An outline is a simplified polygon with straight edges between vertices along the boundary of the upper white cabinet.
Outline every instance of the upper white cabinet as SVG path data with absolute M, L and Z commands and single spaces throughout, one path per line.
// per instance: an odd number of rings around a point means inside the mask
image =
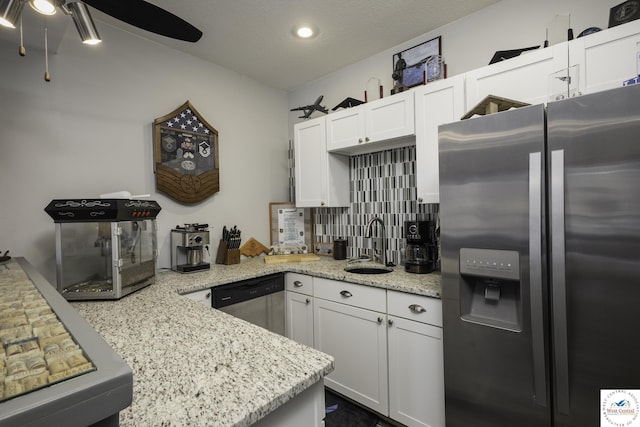
M 325 116 L 299 123 L 294 125 L 295 178 L 296 207 L 337 207 L 349 205 L 349 158 L 341 155 L 328 153 L 326 147 Z
M 611 28 L 606 30 L 573 40 L 570 44 L 570 65 L 579 65 L 579 90 L 584 94 L 597 92 L 622 86 L 623 82 L 636 76 L 640 73 L 637 56 L 640 51 L 640 19 L 629 23 Z
M 550 87 L 550 75 L 567 68 L 567 42 L 557 44 L 547 48 L 526 52 L 517 57 L 500 62 L 471 71 L 465 74 L 466 78 L 466 103 L 467 109 L 473 108 L 488 95 L 493 95 L 533 104 L 545 103 L 548 99 Z
M 413 141 L 396 141 L 400 138 L 414 135 L 415 130 L 414 105 L 413 90 L 401 93 L 327 115 L 327 149 L 331 152 L 336 152 L 348 154 L 357 154 L 376 151 L 413 143 Z
M 421 87 L 415 90 L 416 132 L 417 195 L 419 203 L 439 203 L 439 174 L 438 131 L 439 125 L 456 121 L 466 112 L 465 105 L 465 98 L 464 75 L 459 75 L 443 80 L 439 80 Z

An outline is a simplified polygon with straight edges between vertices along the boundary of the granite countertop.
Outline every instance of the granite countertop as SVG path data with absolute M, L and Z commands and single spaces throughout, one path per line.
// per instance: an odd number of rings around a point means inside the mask
M 116 301 L 73 302 L 72 305 L 133 369 L 133 404 L 119 414 L 121 426 L 155 425 L 230 426 L 241 427 L 251 425 L 321 379 L 333 370 L 333 357 L 179 295 L 236 281 L 278 272 L 289 271 L 435 297 L 440 296 L 440 278 L 439 274 L 419 275 L 405 273 L 400 266 L 394 272 L 380 275 L 361 275 L 344 272 L 345 261 L 335 261 L 328 258 L 312 262 L 280 264 L 265 264 L 263 259 L 249 259 L 235 265 L 213 265 L 209 271 L 186 274 L 164 271 L 158 273 L 156 283 Z

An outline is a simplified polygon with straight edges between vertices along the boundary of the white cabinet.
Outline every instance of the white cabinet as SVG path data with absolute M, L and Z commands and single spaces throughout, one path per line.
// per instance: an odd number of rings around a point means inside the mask
M 449 78 L 432 82 L 415 90 L 416 136 L 416 155 L 417 195 L 419 203 L 439 203 L 439 170 L 438 129 L 439 125 L 459 120 L 465 114 L 465 98 L 464 75 L 460 75 Z
M 545 103 L 548 99 L 550 87 L 550 75 L 567 68 L 567 41 L 548 47 L 526 52 L 517 57 L 500 62 L 471 71 L 465 74 L 466 84 L 466 103 L 467 109 L 473 108 L 488 95 L 493 95 L 533 104 Z
M 387 342 L 386 323 L 386 314 L 377 310 L 386 304 L 386 290 L 323 279 L 314 278 L 314 340 L 316 348 L 335 357 L 335 370 L 325 378 L 325 384 L 334 390 L 382 414 L 388 414 Z
M 390 408 L 389 417 L 411 427 L 444 427 L 444 390 L 441 300 L 392 291 L 387 291 L 388 303 L 389 387 Z
M 597 92 L 622 86 L 623 82 L 637 76 L 640 72 L 637 56 L 640 51 L 640 21 L 632 21 L 632 22 L 618 26 L 574 40 L 570 44 L 570 64 L 579 64 L 579 83 L 580 91 L 584 94 Z
M 413 143 L 412 139 L 398 141 L 399 138 L 411 136 L 415 133 L 415 125 L 413 91 L 408 91 L 327 115 L 327 151 L 349 154 L 358 154 L 392 148 Z
M 296 207 L 337 207 L 349 205 L 349 158 L 341 155 L 327 153 L 326 145 L 325 116 L 295 124 L 294 127 L 295 179 Z
M 211 289 L 207 289 L 190 293 L 183 295 L 186 297 L 209 307 L 212 307 L 212 296 Z
M 294 273 L 287 273 L 285 277 L 285 336 L 297 342 L 301 343 L 310 347 L 314 347 L 313 336 L 313 277 Z

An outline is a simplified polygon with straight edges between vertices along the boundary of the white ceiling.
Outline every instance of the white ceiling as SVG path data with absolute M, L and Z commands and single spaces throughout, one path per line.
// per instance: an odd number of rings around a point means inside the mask
M 114 19 L 94 9 L 90 9 L 99 32 L 101 23 L 106 23 L 230 69 L 276 88 L 289 91 L 338 69 L 414 38 L 495 3 L 500 0 L 181 0 L 150 0 L 150 2 L 175 14 L 199 28 L 205 35 L 196 43 L 182 42 L 146 32 Z M 54 19 L 49 18 L 49 49 L 55 49 L 71 19 L 59 13 Z M 42 40 L 42 25 L 27 6 L 24 11 L 25 38 Z M 319 35 L 311 40 L 296 39 L 292 34 L 292 27 L 302 23 L 310 23 L 319 28 Z M 3 28 L 0 32 L 0 39 L 18 40 L 15 33 Z M 35 34 L 30 34 L 32 27 L 37 30 Z M 30 25 L 35 18 L 37 25 Z

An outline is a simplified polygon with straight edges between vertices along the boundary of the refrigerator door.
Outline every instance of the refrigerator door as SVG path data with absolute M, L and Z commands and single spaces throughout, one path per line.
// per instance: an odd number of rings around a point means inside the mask
M 544 177 L 545 115 L 544 106 L 533 106 L 441 126 L 439 135 L 442 267 L 443 334 L 447 427 L 489 427 L 502 426 L 537 427 L 551 425 L 551 413 L 549 401 L 548 356 L 544 326 L 546 319 L 544 311 L 545 285 L 544 229 L 545 194 Z
M 640 86 L 631 86 L 548 104 L 548 142 L 550 153 L 550 189 L 551 265 L 554 368 L 555 374 L 555 426 L 600 426 L 601 411 L 600 389 L 640 389 L 640 342 L 637 338 L 640 267 Z

